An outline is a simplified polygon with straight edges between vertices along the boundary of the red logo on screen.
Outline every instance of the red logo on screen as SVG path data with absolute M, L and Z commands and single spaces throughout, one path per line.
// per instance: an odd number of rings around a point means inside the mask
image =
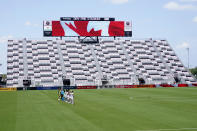
M 124 36 L 124 22 L 122 21 L 111 21 L 109 25 L 109 29 L 108 30 L 109 36 Z
M 70 22 L 69 24 L 65 23 L 67 26 L 78 34 L 80 35 L 78 36 L 101 36 L 101 34 L 102 30 L 95 31 L 93 27 L 88 33 L 87 28 L 89 21 L 74 21 L 74 25 L 73 26 Z
M 61 26 L 60 21 L 52 21 L 52 36 L 65 36 L 65 33 L 63 27 Z

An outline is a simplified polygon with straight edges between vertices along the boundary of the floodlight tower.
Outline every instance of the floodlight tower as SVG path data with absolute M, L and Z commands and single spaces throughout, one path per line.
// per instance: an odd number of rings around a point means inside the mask
M 0 64 L 0 68 L 2 66 L 1 62 Z M 0 73 L 1 75 L 1 71 Z
M 187 49 L 188 59 L 188 70 L 189 68 L 189 47 L 185 48 Z

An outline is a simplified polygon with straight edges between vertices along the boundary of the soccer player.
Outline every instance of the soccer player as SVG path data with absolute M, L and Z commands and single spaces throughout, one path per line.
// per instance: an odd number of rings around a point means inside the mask
M 67 89 L 64 93 L 64 101 L 67 102 L 68 102 L 68 91 Z
M 61 99 L 63 102 L 64 98 L 64 96 L 63 98 L 64 94 L 64 90 L 62 88 L 61 91 Z
M 70 103 L 73 104 L 74 104 L 74 91 L 71 91 L 70 94 Z
M 62 99 L 61 98 L 61 91 L 59 87 L 58 89 L 58 100 Z

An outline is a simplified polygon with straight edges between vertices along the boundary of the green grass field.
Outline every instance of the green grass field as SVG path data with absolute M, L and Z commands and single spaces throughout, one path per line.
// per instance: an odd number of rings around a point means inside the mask
M 0 92 L 0 131 L 197 131 L 197 88 L 163 88 L 119 89 L 112 89 L 90 90 L 75 90 L 75 105 L 68 104 L 57 100 L 57 91 L 9 91 L 11 92 L 4 91 Z

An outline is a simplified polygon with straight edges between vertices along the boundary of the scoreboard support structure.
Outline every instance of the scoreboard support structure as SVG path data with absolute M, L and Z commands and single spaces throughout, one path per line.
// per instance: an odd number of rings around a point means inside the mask
M 83 36 L 78 36 L 78 39 L 80 43 L 88 43 L 86 44 L 90 43 L 88 44 L 93 43 L 99 43 L 99 36 L 85 36 L 84 38 L 80 38 Z M 115 39 L 113 40 L 116 40 L 116 36 L 112 37 Z M 61 38 L 62 40 L 62 37 Z
M 94 37 L 90 36 L 86 36 L 83 38 L 80 37 L 82 36 L 78 36 L 78 39 L 80 43 L 99 43 L 99 39 L 98 36 Z

